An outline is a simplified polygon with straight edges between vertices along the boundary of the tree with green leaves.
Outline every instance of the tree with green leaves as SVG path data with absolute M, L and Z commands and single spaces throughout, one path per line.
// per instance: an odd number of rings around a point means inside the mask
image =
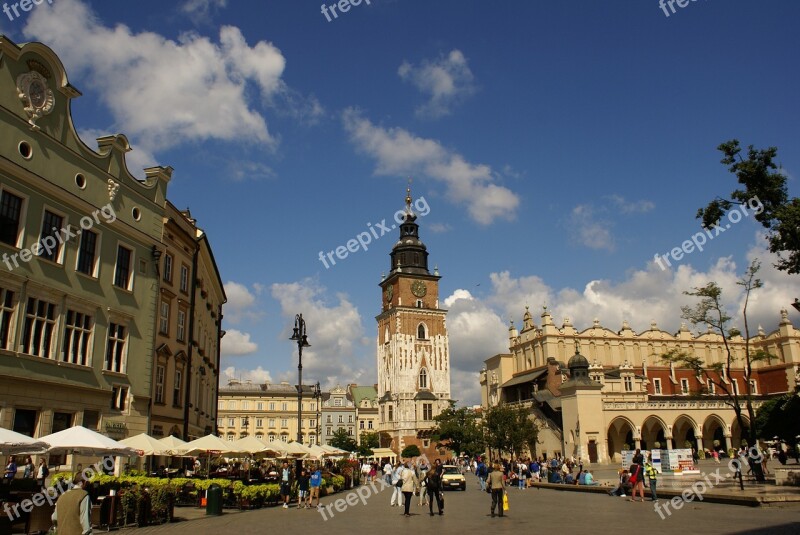
M 777 269 L 793 274 L 800 273 L 800 198 L 789 198 L 787 186 L 788 176 L 776 165 L 777 148 L 755 149 L 751 144 L 748 148 L 746 159 L 742 157 L 742 149 L 738 140 L 734 139 L 718 145 L 718 150 L 724 154 L 721 163 L 729 166 L 729 171 L 736 176 L 743 189 L 735 189 L 728 198 L 718 197 L 697 212 L 697 218 L 702 220 L 703 226 L 709 229 L 719 225 L 721 218 L 736 206 L 748 206 L 753 209 L 752 201 L 757 200 L 761 210 L 754 213 L 754 217 L 767 231 L 767 237 L 770 251 L 778 255 Z
M 361 437 L 360 444 L 358 448 L 359 456 L 364 457 L 368 457 L 373 455 L 373 449 L 378 448 L 379 446 L 379 434 L 376 432 L 362 432 Z
M 437 425 L 435 432 L 439 438 L 438 447 L 447 447 L 457 455 L 463 453 L 471 457 L 485 451 L 486 445 L 482 430 L 478 423 L 479 417 L 473 409 L 466 407 L 455 408 L 455 402 L 451 401 L 450 406 L 434 418 Z
M 750 265 L 745 274 L 736 284 L 743 288 L 744 354 L 741 359 L 734 354 L 731 339 L 742 334 L 739 330 L 729 326 L 732 318 L 726 311 L 722 298 L 722 289 L 713 281 L 702 287 L 696 287 L 691 291 L 684 291 L 685 295 L 701 299 L 694 307 L 682 306 L 682 317 L 695 325 L 706 325 L 721 336 L 724 348 L 724 361 L 708 363 L 703 358 L 676 348 L 669 351 L 661 357 L 665 362 L 694 370 L 698 377 L 702 376 L 714 385 L 715 392 L 722 392 L 723 401 L 734 410 L 740 429 L 748 431 L 748 445 L 756 444 L 757 434 L 754 425 L 745 425 L 744 412 L 746 410 L 750 423 L 755 421 L 751 387 L 752 367 L 754 363 L 775 358 L 764 351 L 751 348 L 747 309 L 752 292 L 762 287 L 762 281 L 755 276 L 760 268 L 760 263 L 756 258 Z M 730 382 L 731 373 L 736 365 L 742 365 L 744 372 L 744 392 L 734 388 Z
M 350 436 L 345 428 L 338 428 L 333 434 L 329 442 L 331 446 L 347 451 L 352 452 L 357 450 L 358 446 L 355 440 Z
M 414 444 L 407 446 L 402 450 L 401 454 L 401 458 L 410 458 L 419 457 L 421 454 L 420 450 L 418 446 Z
M 499 453 L 507 452 L 514 456 L 518 456 L 526 449 L 530 452 L 531 456 L 535 456 L 538 442 L 538 428 L 533 420 L 529 418 L 530 411 L 523 406 L 513 406 L 502 403 L 488 409 L 484 419 L 484 427 L 487 446 L 490 450 L 495 450 Z
M 754 427 L 759 436 L 770 441 L 775 437 L 791 446 L 791 451 L 796 453 L 800 435 L 800 391 L 796 391 L 766 402 L 758 409 Z

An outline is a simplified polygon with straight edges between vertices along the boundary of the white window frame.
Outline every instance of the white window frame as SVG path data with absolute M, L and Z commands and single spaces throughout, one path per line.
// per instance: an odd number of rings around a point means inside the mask
M 63 319 L 64 327 L 64 335 L 61 340 L 62 348 L 60 352 L 61 361 L 81 366 L 91 367 L 92 363 L 93 344 L 95 328 L 95 319 L 92 313 L 88 313 L 83 309 L 72 307 L 70 303 L 66 308 L 66 312 Z M 90 319 L 90 326 L 88 330 L 81 326 L 69 325 L 66 320 L 69 313 L 80 314 Z M 81 362 L 80 354 L 78 357 L 78 362 L 73 362 L 75 355 L 72 354 L 73 340 L 76 335 L 83 338 L 79 350 L 82 349 L 85 354 L 85 362 Z M 69 335 L 69 348 L 68 355 L 73 358 L 66 360 L 63 349 Z
M 625 393 L 626 392 L 633 392 L 633 377 L 629 375 L 625 375 L 623 378 L 623 384 Z
M 164 389 L 166 378 L 166 366 L 162 364 L 157 364 L 156 369 L 155 394 L 155 403 L 162 404 L 164 403 Z
M 105 351 L 103 355 L 103 370 L 117 373 L 126 373 L 127 365 L 127 357 L 128 353 L 130 332 L 128 322 L 120 318 L 110 317 L 106 332 L 106 338 Z M 107 359 L 109 346 L 113 342 L 117 345 L 121 342 L 123 346 L 120 358 L 119 369 L 113 369 L 114 359 L 109 363 Z M 112 324 L 124 328 L 124 338 L 120 339 L 115 337 L 112 340 L 111 331 Z
M 168 253 L 165 253 L 164 269 L 163 280 L 170 283 L 172 282 L 174 262 L 174 256 Z
M 130 388 L 128 385 L 114 384 L 112 387 L 112 409 L 117 410 L 123 413 L 128 413 L 130 406 L 129 400 L 130 396 Z
M 663 391 L 662 388 L 661 378 L 654 378 L 653 382 L 654 388 L 654 395 L 661 395 Z
M 7 318 L 8 326 L 7 339 L 4 346 L 0 344 L 0 349 L 12 349 L 15 337 L 17 320 L 18 317 L 16 311 L 19 310 L 20 305 L 19 301 L 20 293 L 17 288 L 0 287 L 0 322 L 2 322 L 3 318 Z M 7 292 L 12 292 L 11 302 L 10 306 L 6 306 Z
M 707 389 L 709 394 L 714 395 L 716 390 L 716 386 L 712 379 L 707 379 L 707 385 L 706 383 Z
M 185 341 L 186 337 L 186 318 L 187 314 L 185 310 L 179 307 L 177 317 L 177 324 L 176 339 L 181 342 Z
M 422 389 L 427 389 L 429 382 L 428 374 L 427 369 L 423 367 L 420 371 L 418 378 L 419 388 Z
M 68 215 L 60 210 L 54 209 L 51 205 L 45 204 L 42 210 L 42 214 L 40 222 L 40 231 L 36 243 L 41 245 L 43 237 L 45 213 L 48 212 L 62 218 L 61 228 L 57 229 L 54 237 L 57 242 L 58 251 L 54 260 L 45 259 L 41 256 L 41 252 L 44 248 L 40 246 L 38 257 L 42 260 L 58 264 L 63 266 L 66 247 L 69 242 L 69 237 L 65 238 L 63 230 L 69 227 L 69 219 Z
M 686 378 L 681 378 L 680 380 L 681 392 L 682 395 L 688 395 L 689 393 L 689 380 Z
M 184 392 L 183 391 L 183 370 L 176 369 L 174 373 L 173 379 L 172 400 L 173 407 L 183 407 L 184 403 L 187 401 L 183 399 Z M 178 403 L 176 403 L 175 398 L 177 392 L 178 398 Z
M 160 300 L 159 315 L 159 333 L 168 336 L 169 334 L 170 305 L 169 300 L 165 299 Z
M 180 291 L 184 293 L 188 293 L 190 289 L 189 286 L 189 267 L 185 263 L 181 263 L 180 276 Z
M 100 251 L 102 251 L 102 233 L 91 229 L 85 229 L 77 241 L 75 264 L 75 270 L 77 274 L 95 279 L 99 278 L 100 274 Z M 92 267 L 91 273 L 88 274 L 78 270 L 80 263 L 80 257 L 82 249 L 81 245 L 85 236 L 90 233 L 96 235 L 94 257 L 94 263 Z
M 114 269 L 112 275 L 112 286 L 115 288 L 127 291 L 132 291 L 134 282 L 136 259 L 136 251 L 134 247 L 125 242 L 118 241 L 114 250 L 115 254 L 114 265 Z M 128 269 L 128 277 L 127 286 L 120 286 L 116 284 L 118 266 L 119 252 L 119 248 L 125 248 L 131 252 Z
M 20 211 L 16 242 L 13 244 L 4 244 L 19 249 L 20 247 L 22 238 L 25 234 L 27 215 L 27 211 L 29 203 L 29 197 L 18 191 L 0 184 L 0 201 L 2 197 L 2 193 L 7 191 L 10 194 L 23 200 Z
M 755 379 L 750 379 L 750 393 L 756 395 L 758 394 L 757 385 L 757 383 Z
M 20 352 L 37 357 L 49 359 L 53 357 L 54 347 L 57 352 L 59 347 L 58 332 L 57 328 L 60 314 L 60 309 L 57 303 L 41 296 L 30 294 L 26 296 L 24 307 L 21 311 L 24 315 L 21 337 L 25 337 L 25 326 L 29 320 L 33 322 L 30 331 L 30 338 L 28 341 L 29 349 L 33 348 L 33 342 L 36 331 L 35 326 L 37 322 L 43 321 L 45 325 L 50 324 L 50 335 L 49 346 L 43 354 L 41 344 L 44 339 L 44 330 L 40 330 L 39 352 L 35 353 L 29 352 L 24 352 L 25 340 L 20 340 Z M 53 318 L 39 317 L 36 310 L 40 301 L 54 306 Z M 34 299 L 36 303 L 34 308 L 35 310 L 33 316 L 27 313 L 29 299 Z

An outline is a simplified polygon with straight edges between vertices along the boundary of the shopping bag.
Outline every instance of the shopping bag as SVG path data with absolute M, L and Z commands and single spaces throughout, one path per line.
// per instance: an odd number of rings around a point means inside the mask
M 509 505 L 508 496 L 509 495 L 505 494 L 503 496 L 503 511 L 508 511 L 509 509 Z

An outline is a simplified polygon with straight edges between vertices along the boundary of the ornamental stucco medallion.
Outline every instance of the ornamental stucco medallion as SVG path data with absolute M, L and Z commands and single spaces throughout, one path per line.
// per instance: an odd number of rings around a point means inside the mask
M 28 117 L 28 121 L 32 130 L 39 130 L 40 128 L 36 123 L 36 121 L 53 110 L 55 98 L 52 90 L 47 87 L 47 80 L 42 74 L 36 71 L 31 71 L 19 76 L 16 81 L 17 85 L 18 95 L 24 106 L 24 110 Z

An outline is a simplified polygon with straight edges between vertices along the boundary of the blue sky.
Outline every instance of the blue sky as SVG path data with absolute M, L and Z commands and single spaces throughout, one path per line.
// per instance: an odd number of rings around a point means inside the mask
M 12 20 L 0 14 L 0 31 L 18 42 L 36 39 L 50 45 L 64 61 L 71 82 L 84 93 L 72 104 L 76 125 L 87 144 L 101 134 L 124 132 L 135 147 L 128 160 L 133 171 L 155 163 L 175 167 L 168 197 L 179 207 L 189 207 L 209 236 L 230 298 L 226 310 L 223 366 L 226 376 L 276 381 L 296 378 L 296 355 L 288 339 L 295 313 L 305 314 L 312 348 L 304 353 L 304 377 L 326 384 L 375 383 L 375 320 L 380 304 L 379 282 L 396 235 L 386 235 L 327 269 L 317 255 L 334 250 L 402 208 L 407 178 L 413 176 L 413 197 L 423 198 L 430 211 L 420 219 L 422 237 L 442 275 L 440 294 L 449 309 L 453 397 L 472 404 L 478 400 L 477 372 L 485 358 L 507 349 L 508 320 L 519 322 L 527 304 L 537 321 L 545 303 L 559 326 L 566 316 L 581 330 L 595 318 L 616 331 L 626 318 L 637 331 L 649 328 L 651 321 L 672 332 L 680 326 L 680 306 L 691 302 L 680 292 L 715 279 L 723 285 L 734 313 L 741 302 L 734 282 L 751 258 L 762 258 L 764 286 L 752 306 L 754 317 L 768 332 L 777 326 L 779 311 L 800 294 L 799 280 L 774 271 L 757 226 L 747 217 L 664 271 L 652 261 L 700 230 L 694 212 L 715 196 L 733 190 L 736 181 L 719 162 L 718 144 L 734 137 L 758 147 L 776 146 L 794 196 L 800 167 L 796 22 L 800 5 L 791 1 L 697 1 L 665 17 L 656 0 L 533 2 L 378 0 L 359 4 L 328 23 L 317 2 L 212 0 L 115 2 L 54 0 Z

